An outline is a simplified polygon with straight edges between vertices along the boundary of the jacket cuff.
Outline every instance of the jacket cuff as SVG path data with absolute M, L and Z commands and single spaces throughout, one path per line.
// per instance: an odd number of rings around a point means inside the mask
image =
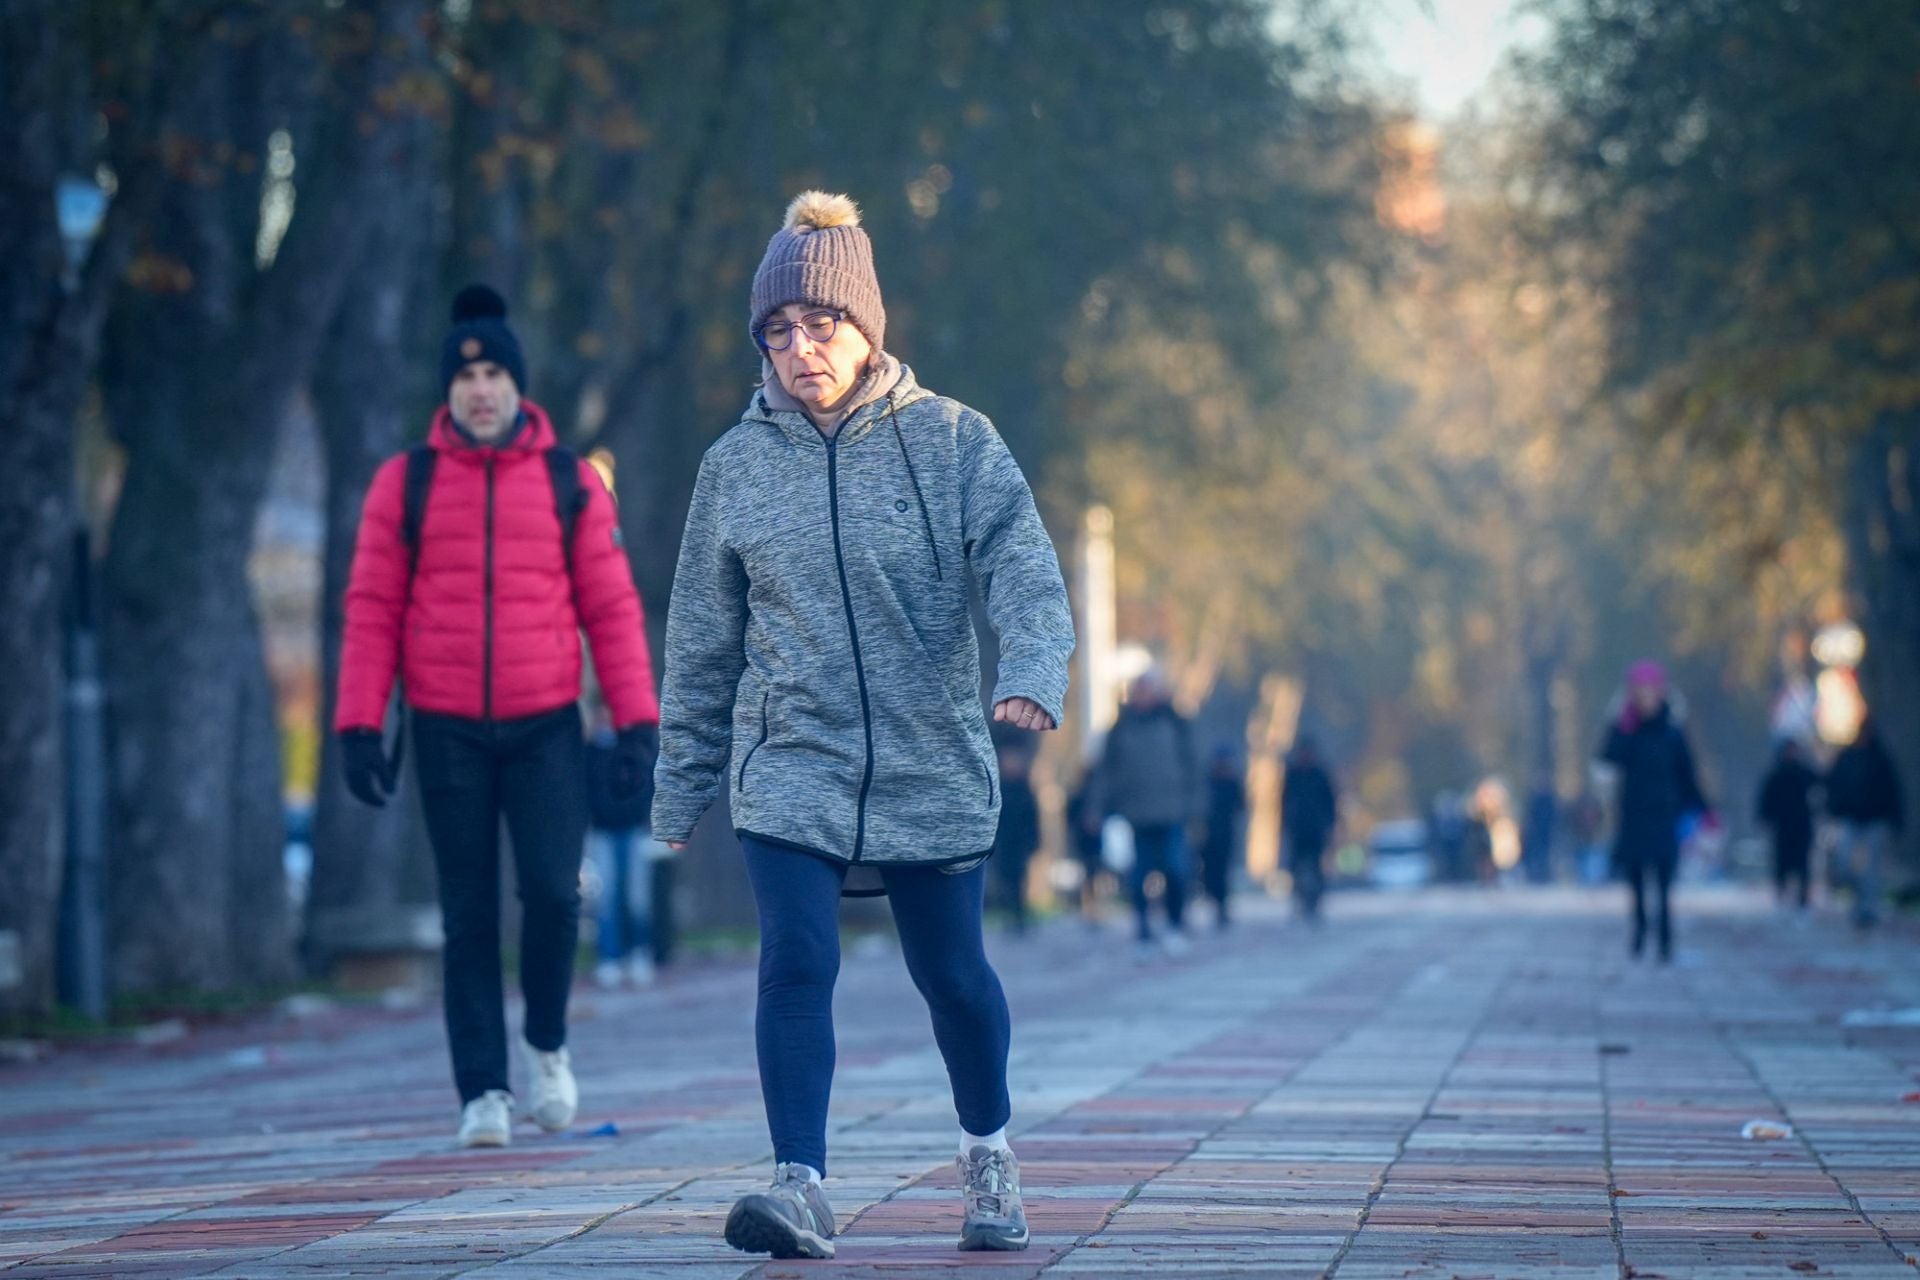
M 684 842 L 690 839 L 692 831 L 709 806 L 709 802 L 701 802 L 690 799 L 674 800 L 656 792 L 656 798 L 651 813 L 651 832 L 655 839 L 664 842 Z

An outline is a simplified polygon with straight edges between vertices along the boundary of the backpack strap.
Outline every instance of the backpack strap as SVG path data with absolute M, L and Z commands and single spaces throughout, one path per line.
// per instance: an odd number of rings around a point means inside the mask
M 591 497 L 580 482 L 578 457 L 573 450 L 561 445 L 556 445 L 544 451 L 553 492 L 556 512 L 561 526 L 563 551 L 570 579 L 573 571 L 575 533 L 579 520 Z
M 422 443 L 408 449 L 403 494 L 402 537 L 408 551 L 408 569 L 409 591 L 418 566 L 425 511 L 438 455 L 430 445 Z M 389 767 L 397 778 L 405 755 L 407 715 L 404 694 L 396 687 L 395 696 L 400 703 L 395 740 L 388 761 Z
M 420 444 L 408 449 L 403 501 L 402 536 L 409 552 L 409 581 L 417 567 L 420 551 L 425 510 L 437 458 L 436 452 L 430 445 Z

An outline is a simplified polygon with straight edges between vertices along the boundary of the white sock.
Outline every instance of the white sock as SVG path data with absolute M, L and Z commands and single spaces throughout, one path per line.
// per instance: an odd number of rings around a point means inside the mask
M 963 1130 L 960 1139 L 960 1154 L 967 1155 L 976 1146 L 985 1146 L 992 1149 L 1003 1151 L 1011 1151 L 1004 1126 L 990 1135 L 982 1136 L 970 1134 Z
M 795 1166 L 805 1173 L 809 1182 L 816 1185 L 821 1183 L 823 1179 L 822 1173 L 811 1166 L 799 1164 Z

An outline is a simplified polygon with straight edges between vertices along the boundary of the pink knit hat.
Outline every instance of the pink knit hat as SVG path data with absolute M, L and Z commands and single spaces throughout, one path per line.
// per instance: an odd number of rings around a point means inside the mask
M 1628 689 L 1651 688 L 1664 694 L 1668 687 L 1668 678 L 1664 666 L 1656 660 L 1644 659 L 1633 663 L 1629 668 L 1625 679 Z

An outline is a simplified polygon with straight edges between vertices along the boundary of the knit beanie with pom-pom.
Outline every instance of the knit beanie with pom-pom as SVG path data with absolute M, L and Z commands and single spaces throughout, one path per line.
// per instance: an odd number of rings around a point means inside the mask
M 442 342 L 440 365 L 440 385 L 444 397 L 456 374 L 469 363 L 482 360 L 491 361 L 507 371 L 522 396 L 527 392 L 527 373 L 524 355 L 517 336 L 507 323 L 508 307 L 500 294 L 484 284 L 471 284 L 456 295 L 451 308 L 452 325 Z
M 754 279 L 751 294 L 750 331 L 757 344 L 760 327 L 782 307 L 795 302 L 838 310 L 861 331 L 876 351 L 884 349 L 886 319 L 869 238 L 860 224 L 859 209 L 848 196 L 811 190 L 796 197 L 788 207 L 782 228 L 772 236 Z

